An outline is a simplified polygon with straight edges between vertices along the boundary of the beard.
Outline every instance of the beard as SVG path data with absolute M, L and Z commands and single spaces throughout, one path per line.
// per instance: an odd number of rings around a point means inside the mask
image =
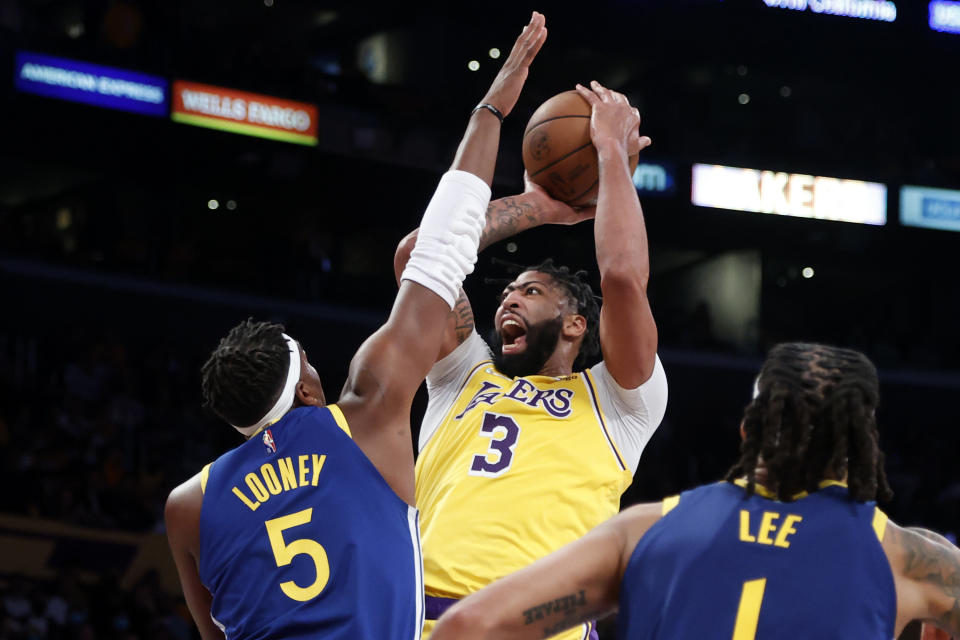
M 496 369 L 501 373 L 510 377 L 522 377 L 539 373 L 556 348 L 563 325 L 563 317 L 558 315 L 555 319 L 546 320 L 528 327 L 525 335 L 526 347 L 521 353 L 504 355 L 502 351 L 502 339 L 499 333 L 494 328 L 490 342 L 493 353 L 493 362 Z

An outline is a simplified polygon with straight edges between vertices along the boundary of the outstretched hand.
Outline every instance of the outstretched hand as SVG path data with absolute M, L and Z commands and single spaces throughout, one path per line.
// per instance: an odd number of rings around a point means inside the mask
M 595 218 L 596 214 L 596 205 L 578 208 L 574 208 L 567 204 L 552 198 L 545 189 L 531 180 L 528 173 L 524 170 L 524 193 L 535 197 L 539 206 L 540 218 L 537 224 L 550 224 L 571 225 Z
M 547 34 L 544 16 L 538 12 L 533 12 L 530 22 L 525 26 L 483 100 L 495 107 L 505 116 L 514 108 L 529 72 L 529 66 L 543 45 Z
M 577 83 L 576 90 L 592 107 L 590 131 L 591 139 L 596 147 L 612 143 L 625 145 L 628 156 L 632 156 L 653 143 L 649 137 L 639 135 L 640 114 L 638 110 L 630 105 L 625 95 L 606 88 L 596 81 L 591 81 L 591 90 Z

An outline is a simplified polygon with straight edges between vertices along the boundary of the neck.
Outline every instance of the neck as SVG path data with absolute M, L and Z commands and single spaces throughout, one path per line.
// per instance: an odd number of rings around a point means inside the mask
M 551 356 L 539 371 L 537 375 L 554 377 L 558 377 L 570 375 L 573 371 L 573 363 L 576 358 L 576 354 L 569 354 L 570 349 L 561 341 Z
M 768 476 L 768 471 L 761 457 L 756 467 L 754 474 L 755 482 L 760 485 L 767 486 Z M 821 482 L 830 481 L 836 481 L 844 484 L 848 484 L 848 473 L 845 471 L 840 474 L 826 472 L 822 478 Z
M 537 375 L 553 377 L 560 377 L 572 374 L 572 366 L 552 365 L 548 362 L 538 373 Z

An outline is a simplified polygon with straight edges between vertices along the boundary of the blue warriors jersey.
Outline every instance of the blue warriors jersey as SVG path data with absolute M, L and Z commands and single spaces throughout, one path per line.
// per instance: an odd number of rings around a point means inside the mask
M 825 482 L 820 490 L 790 502 L 777 502 L 766 492 L 748 497 L 742 486 L 725 482 L 701 487 L 664 501 L 665 516 L 650 528 L 637 545 L 626 568 L 621 587 L 618 623 L 619 639 L 751 639 L 888 640 L 894 637 L 896 598 L 892 573 L 881 543 L 888 518 L 874 504 L 851 501 L 845 485 Z
M 416 510 L 400 500 L 355 442 L 338 406 L 297 408 L 240 446 L 222 456 L 200 473 L 203 496 L 200 525 L 199 576 L 212 595 L 211 615 L 228 639 L 273 639 L 412 640 L 420 637 L 423 607 L 422 567 Z

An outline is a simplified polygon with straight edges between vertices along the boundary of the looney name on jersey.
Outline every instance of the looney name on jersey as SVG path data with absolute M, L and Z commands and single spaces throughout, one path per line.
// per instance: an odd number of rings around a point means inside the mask
M 256 473 L 252 472 L 245 475 L 244 481 L 250 496 L 237 486 L 232 487 L 232 493 L 244 503 L 251 511 L 255 511 L 263 503 L 269 500 L 271 496 L 303 487 L 318 485 L 319 477 L 327 456 L 315 454 L 297 456 L 296 461 L 291 457 L 278 458 L 272 462 L 264 463 Z
M 464 410 L 454 418 L 459 420 L 472 410 L 482 404 L 492 405 L 502 399 L 508 399 L 535 408 L 539 406 L 553 416 L 559 418 L 565 418 L 572 414 L 571 402 L 575 394 L 574 390 L 569 388 L 545 389 L 541 390 L 527 380 L 520 378 L 513 382 L 512 386 L 506 391 L 505 387 L 489 381 L 484 381 L 481 387 L 474 395 Z

